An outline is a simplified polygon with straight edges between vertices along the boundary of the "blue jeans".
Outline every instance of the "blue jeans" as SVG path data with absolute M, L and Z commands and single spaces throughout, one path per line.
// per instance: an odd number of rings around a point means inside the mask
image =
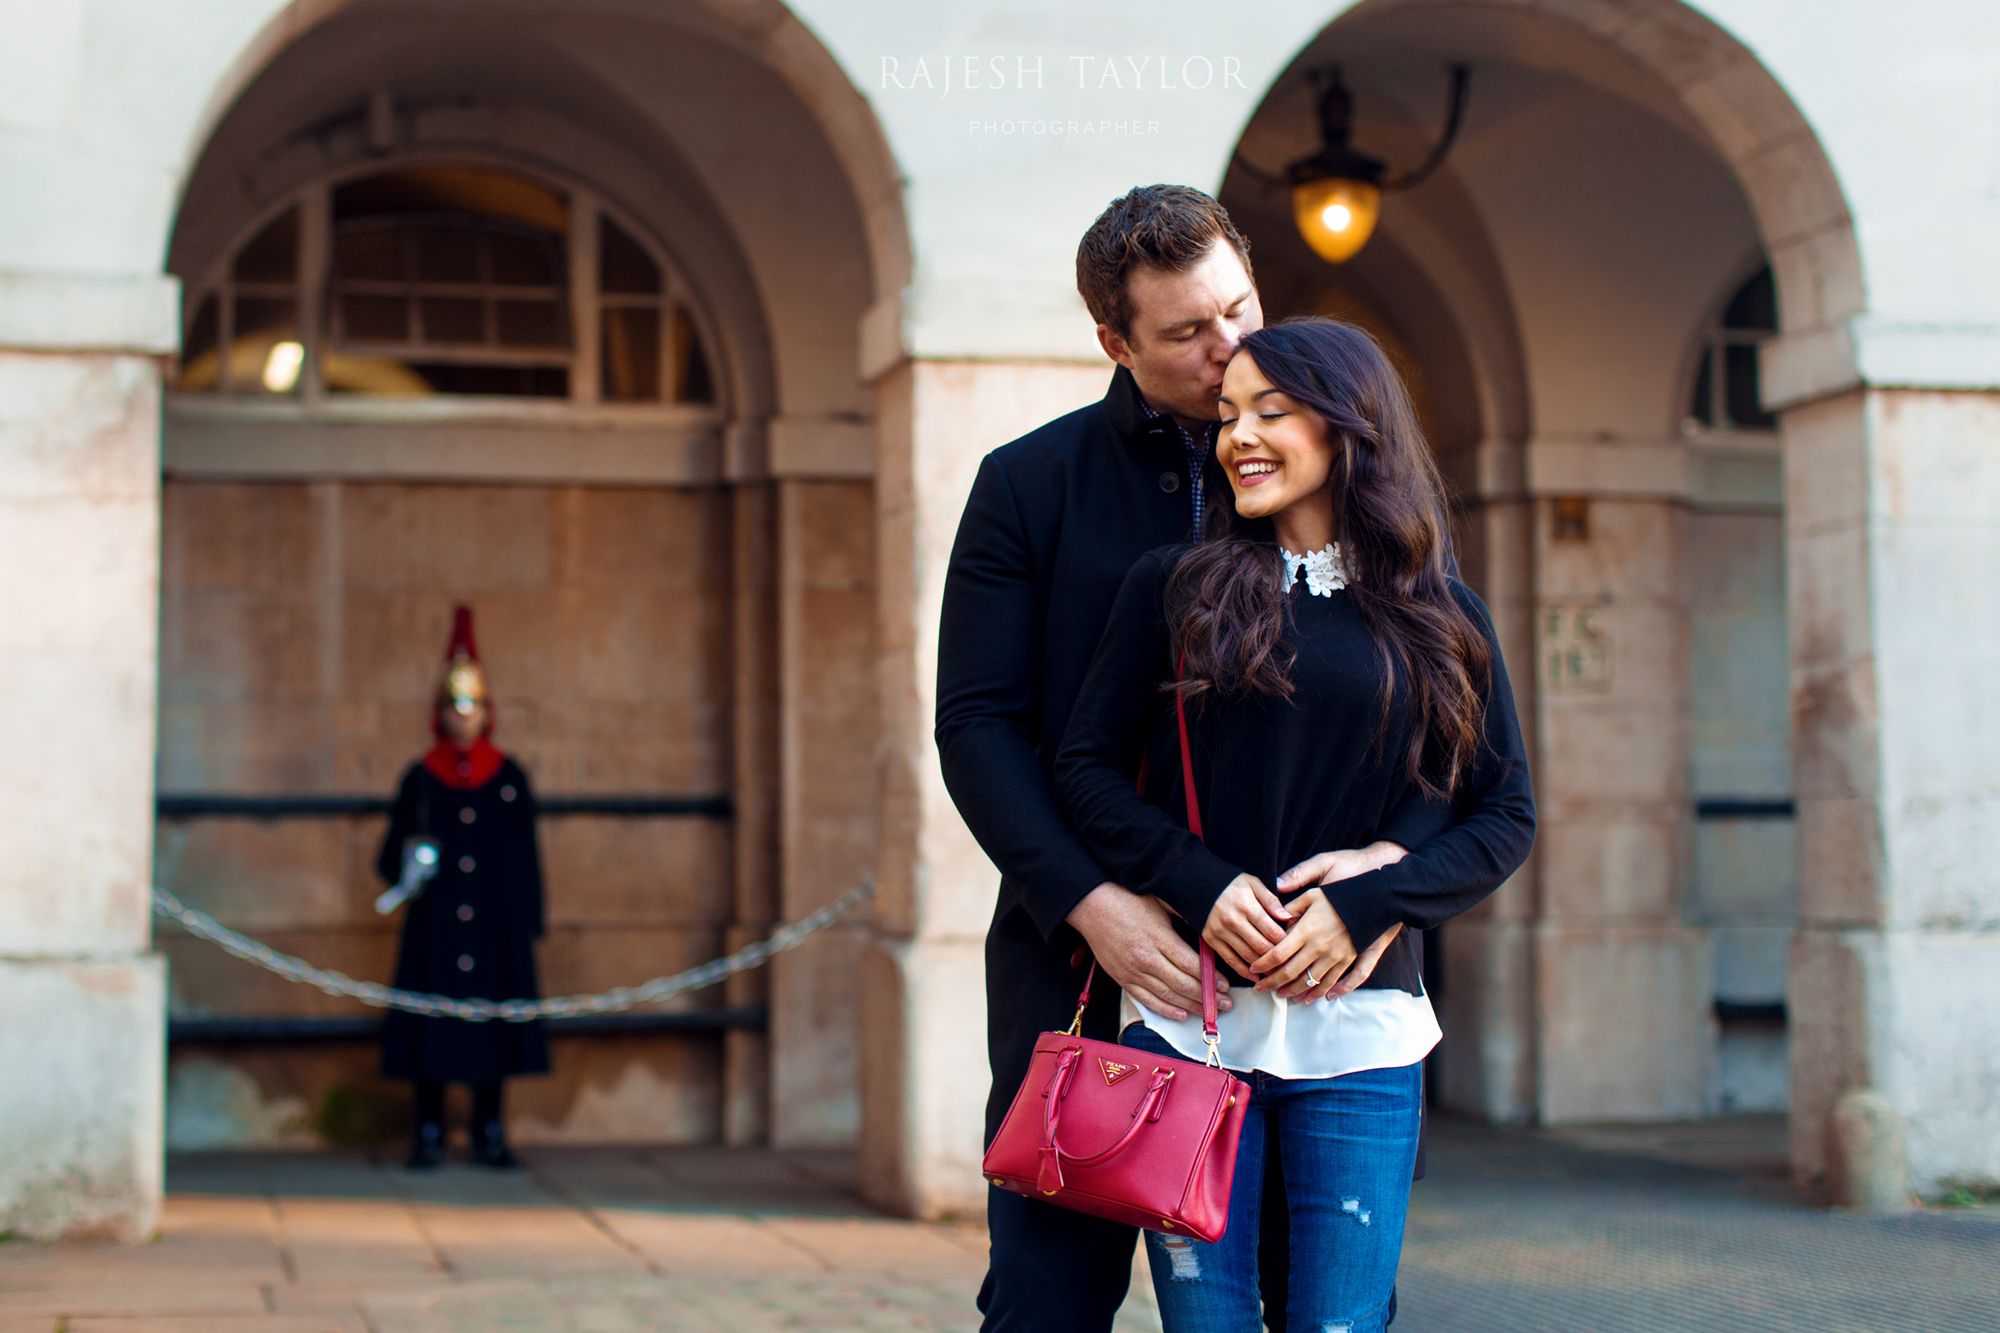
M 1226 1235 L 1214 1244 L 1148 1231 L 1144 1235 L 1165 1333 L 1262 1333 L 1257 1276 L 1258 1228 L 1266 1149 L 1274 1134 L 1280 1145 L 1290 1218 L 1290 1286 L 1284 1327 L 1288 1333 L 1378 1333 L 1390 1317 L 1418 1139 L 1422 1082 L 1421 1063 L 1403 1067 L 1368 1070 L 1328 1079 L 1286 1080 L 1256 1071 L 1246 1076 L 1253 1095 L 1240 1140 Z M 1120 1037 L 1127 1046 L 1181 1058 L 1156 1032 L 1134 1023 Z

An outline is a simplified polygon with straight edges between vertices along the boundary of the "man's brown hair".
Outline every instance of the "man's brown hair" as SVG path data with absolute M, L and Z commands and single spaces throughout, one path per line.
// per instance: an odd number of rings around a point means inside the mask
M 1250 272 L 1249 246 L 1218 201 L 1193 187 L 1158 184 L 1135 188 L 1112 202 L 1088 229 L 1077 248 L 1077 287 L 1092 318 L 1130 339 L 1133 312 L 1127 279 L 1134 268 L 1145 265 L 1181 273 L 1195 266 L 1218 240 L 1228 242 Z

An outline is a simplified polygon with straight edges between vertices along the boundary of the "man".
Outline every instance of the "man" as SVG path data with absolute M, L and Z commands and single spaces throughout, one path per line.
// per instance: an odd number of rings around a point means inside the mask
M 1216 200 L 1186 186 L 1137 188 L 1111 204 L 1085 234 L 1077 253 L 1077 282 L 1105 353 L 1118 365 L 1106 397 L 988 454 L 977 473 L 948 567 L 941 621 L 936 735 L 945 782 L 966 823 L 1003 876 L 986 948 L 989 1056 L 993 1077 L 985 1121 L 989 1143 L 1025 1073 L 1038 1033 L 1068 1026 L 1082 974 L 1070 961 L 1085 942 L 1114 985 L 1099 985 L 1084 1023 L 1088 1036 L 1115 1039 L 1119 986 L 1156 1012 L 1178 1019 L 1200 1008 L 1199 957 L 1175 934 L 1165 905 L 1108 881 L 1070 828 L 1048 776 L 1073 704 L 1123 577 L 1147 550 L 1197 536 L 1206 504 L 1231 502 L 1225 481 L 1209 469 L 1222 373 L 1244 335 L 1263 325 L 1246 243 Z M 989 1330 L 1108 1330 L 1127 1289 L 1136 1230 L 989 1188 L 990 1262 L 978 1302 Z M 1377 847 L 1323 854 L 1299 869 L 1314 878 L 1336 879 L 1367 869 L 1396 849 Z M 1349 977 L 1358 986 L 1386 947 L 1388 936 L 1368 949 Z
M 466 999 L 535 998 L 538 994 L 534 944 L 544 933 L 543 887 L 536 829 L 536 803 L 524 768 L 492 742 L 495 707 L 473 636 L 471 608 L 458 605 L 432 707 L 433 744 L 403 775 L 375 867 L 385 884 L 424 884 L 407 902 L 392 984 L 400 988 Z M 444 1158 L 446 1085 L 461 1082 L 471 1087 L 470 1156 L 475 1163 L 504 1170 L 519 1166 L 505 1139 L 503 1094 L 505 1078 L 550 1070 L 543 1023 L 477 1023 L 391 1011 L 383 1020 L 382 1072 L 415 1085 L 411 1169 L 433 1170 Z M 410 859 L 426 854 L 434 872 L 427 884 L 411 874 Z

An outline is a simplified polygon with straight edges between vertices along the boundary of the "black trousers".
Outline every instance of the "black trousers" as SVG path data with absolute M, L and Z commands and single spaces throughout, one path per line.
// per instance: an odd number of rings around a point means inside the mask
M 987 1333 L 1107 1333 L 1128 1291 L 1138 1230 L 992 1187 L 988 1188 L 989 1266 L 976 1301 Z M 1268 1328 L 1282 1330 L 1286 1305 L 1288 1218 L 1278 1155 L 1272 1152 L 1263 1199 L 1264 1218 L 1260 1231 L 1259 1271 Z
M 414 1119 L 419 1124 L 443 1124 L 445 1117 L 446 1085 L 443 1081 L 414 1080 Z M 472 1085 L 471 1123 L 476 1126 L 503 1119 L 503 1081 L 496 1080 Z

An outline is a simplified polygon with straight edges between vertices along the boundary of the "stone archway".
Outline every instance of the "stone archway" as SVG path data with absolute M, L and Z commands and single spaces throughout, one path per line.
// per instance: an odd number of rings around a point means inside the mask
M 227 18 L 210 16 L 177 29 L 175 57 L 149 91 L 150 117 L 112 165 L 97 166 L 95 213 L 116 217 L 49 261 L 49 271 L 155 276 L 43 279 L 23 292 L 65 317 L 8 342 L 57 353 L 8 365 L 10 409 L 37 402 L 65 440 L 85 431 L 91 448 L 50 453 L 48 470 L 20 474 L 76 504 L 43 506 L 68 539 L 44 543 L 55 554 L 86 540 L 98 554 L 85 569 L 49 569 L 52 606 L 91 607 L 90 621 L 43 637 L 38 652 L 72 663 L 39 694 L 65 700 L 72 689 L 114 702 L 56 744 L 16 735 L 23 763 L 47 749 L 56 776 L 41 785 L 51 809 L 24 816 L 50 826 L 56 808 L 85 811 L 77 837 L 22 865 L 23 882 L 78 884 L 61 913 L 8 913 L 8 955 L 34 961 L 0 968 L 35 1009 L 74 1015 L 61 1047 L 88 1061 L 89 1076 L 58 1078 L 59 1100 L 6 1105 L 18 1151 L 0 1178 L 0 1201 L 24 1234 L 145 1235 L 158 1202 L 163 975 L 148 950 L 147 895 L 157 683 L 156 604 L 158 582 L 160 361 L 174 352 L 173 280 L 156 274 L 197 159 L 247 91 L 288 52 L 360 14 L 394 27 L 427 20 L 427 7 L 273 2 Z M 809 692 L 868 680 L 872 618 L 872 481 L 875 427 L 860 374 L 865 343 L 884 357 L 881 308 L 906 286 L 911 265 L 899 178 L 873 115 L 820 42 L 780 3 L 659 8 L 611 1 L 560 10 L 570 37 L 592 27 L 636 38 L 586 72 L 548 62 L 586 126 L 646 82 L 630 65 L 670 22 L 721 54 L 703 74 L 743 73 L 748 96 L 776 115 L 747 118 L 811 159 L 791 183 L 826 178 L 832 193 L 810 222 L 843 251 L 836 260 L 783 234 L 803 220 L 758 194 L 758 165 L 693 164 L 749 262 L 703 265 L 703 276 L 760 306 L 738 327 L 770 330 L 778 352 L 739 357 L 737 380 L 757 414 L 731 433 L 725 466 L 736 485 L 727 582 L 743 611 L 726 632 L 755 710 L 730 722 L 728 767 L 750 792 L 732 859 L 757 888 L 737 916 L 730 945 L 846 886 L 820 880 L 822 866 L 864 872 L 873 811 L 865 733 L 873 694 L 859 690 L 846 713 Z M 785 1132 L 806 1143 L 853 1135 L 852 1056 L 844 1076 L 808 1068 L 782 1105 L 805 1110 Z M 809 1047 L 815 1015 L 852 1024 L 852 1004 L 827 1006 L 824 978 L 847 969 L 797 956 L 787 1019 Z M 722 1099 L 730 1137 L 768 1135 L 771 1088 L 748 1086 Z M 549 5 L 501 5 L 460 46 L 491 50 L 490 30 L 556 13 Z M 857 756 L 844 770 L 806 763 L 835 742 Z M 323 91 L 306 69 L 281 98 L 304 104 Z M 509 126 L 493 118 L 459 125 L 462 138 L 505 136 Z M 846 669 L 808 672 L 798 665 L 806 653 Z M 19 1053 L 32 1068 L 52 1056 L 37 1043 Z M 93 57 L 63 77 L 102 77 Z M 254 196 L 255 178 L 231 183 Z M 72 658 L 98 664 L 79 676 Z M 143 193 L 156 207 L 126 206 Z
M 1942 1052 L 1921 1015 L 1944 1003 L 1933 975 L 1970 976 L 1980 910 L 1950 912 L 1926 879 L 1964 880 L 1919 849 L 1942 807 L 1964 798 L 1932 781 L 1918 803 L 1895 795 L 1892 776 L 1933 749 L 1906 681 L 1959 677 L 1883 637 L 1886 604 L 1867 572 L 1928 541 L 1941 498 L 1920 516 L 1881 496 L 1898 474 L 1882 457 L 1959 457 L 1927 433 L 1972 400 L 1931 395 L 1900 409 L 1870 380 L 1914 349 L 1911 332 L 1873 329 L 1854 216 L 1823 141 L 1772 69 L 1723 25 L 1724 5 L 1511 0 L 1444 6 L 1425 0 L 1366 0 L 1302 46 L 1298 65 L 1348 39 L 1397 30 L 1438 69 L 1497 24 L 1519 39 L 1497 62 L 1533 65 L 1633 102 L 1710 163 L 1710 173 L 1740 198 L 1746 226 L 1720 241 L 1715 262 L 1739 267 L 1745 245 L 1763 249 L 1774 270 L 1780 331 L 1761 348 L 1762 402 L 1781 417 L 1799 905 L 1789 967 L 1792 1162 L 1802 1179 L 1825 1171 L 1827 1118 L 1841 1093 L 1860 1084 L 1882 1087 L 1910 1124 L 1913 1181 L 1923 1191 L 1958 1173 L 1986 1179 L 1997 1170 L 1974 1125 L 1989 1125 L 1911 1051 Z M 1651 1050 L 1701 1048 L 1709 960 L 1678 916 L 1687 845 L 1664 812 L 1685 780 L 1672 718 L 1592 716 L 1534 684 L 1546 833 L 1501 919 L 1482 922 L 1488 1013 L 1472 1017 L 1490 1082 L 1531 1091 L 1524 1101 L 1481 1095 L 1487 1113 L 1556 1118 L 1697 1113 L 1710 1073 L 1698 1058 L 1646 1074 L 1618 1056 L 1630 1042 Z M 1623 456 L 1592 450 L 1619 442 L 1581 418 L 1550 428 L 1562 405 L 1545 371 L 1550 275 L 1527 282 L 1519 236 L 1499 235 L 1522 192 L 1479 168 L 1476 144 L 1435 184 L 1448 198 L 1395 200 L 1419 230 L 1448 221 L 1459 189 L 1482 215 L 1472 240 L 1502 257 L 1502 308 L 1514 311 L 1527 366 L 1523 447 L 1498 451 L 1482 475 L 1501 566 L 1527 578 L 1507 591 L 1520 653 L 1533 654 L 1551 613 L 1644 592 L 1678 543 L 1672 509 L 1687 492 L 1665 424 L 1653 443 L 1633 435 Z M 1588 773 L 1663 772 L 1657 827 L 1592 827 L 1589 805 L 1604 791 L 1572 780 Z M 1558 495 L 1591 496 L 1629 532 L 1593 556 L 1552 544 L 1549 504 Z M 1640 658 L 1674 659 L 1671 605 L 1655 630 L 1632 626 Z M 1301 128 L 1298 105 L 1260 126 L 1287 87 L 1283 75 L 1244 143 Z M 1377 128 L 1406 152 L 1430 131 L 1435 112 Z M 1657 928 L 1618 893 L 1648 882 Z M 1565 316 L 1616 336 L 1583 302 L 1568 302 Z M 1972 1037 L 1976 1067 L 1992 1070 L 1992 1033 Z M 1597 1007 L 1602 996 L 1647 996 L 1621 1013 Z M 1399 111 L 1436 101 L 1430 84 L 1418 84 Z M 1585 254 L 1576 258 L 1586 284 L 1606 277 Z M 1653 672 L 1659 690 L 1684 694 L 1685 681 Z M 1590 210 L 1596 202 L 1571 190 L 1564 208 Z M 1702 205 L 1691 207 L 1692 230 L 1715 221 Z M 1525 125 L 1531 112 L 1515 102 L 1505 111 Z M 1965 782 L 1978 764 L 1954 760 Z

